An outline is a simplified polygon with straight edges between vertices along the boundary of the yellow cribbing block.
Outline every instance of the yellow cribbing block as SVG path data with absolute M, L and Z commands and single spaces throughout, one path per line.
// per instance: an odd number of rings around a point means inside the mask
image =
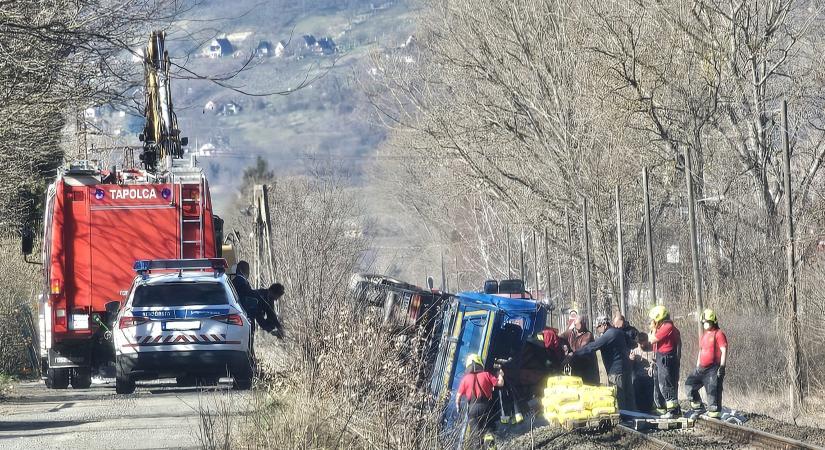
M 593 417 L 597 417 L 602 415 L 606 415 L 615 414 L 616 412 L 616 407 L 614 406 L 606 406 L 602 407 L 596 407 L 591 409 L 591 412 Z
M 566 421 L 570 420 L 574 420 L 587 419 L 591 417 L 591 412 L 586 410 L 582 410 L 580 411 L 573 411 L 566 413 L 561 413 L 557 414 L 556 419 L 559 424 L 563 425 Z
M 565 394 L 572 394 L 579 395 L 582 391 L 581 387 L 567 386 L 552 386 L 550 387 L 546 387 L 543 392 L 545 396 L 551 396 Z
M 600 398 L 592 399 L 594 398 L 583 400 L 583 403 L 587 409 L 592 409 L 604 407 L 615 407 L 616 402 L 614 398 L 610 397 L 606 398 Z
M 580 377 L 568 376 L 554 376 L 547 379 L 547 387 L 560 386 L 571 386 L 575 387 L 582 386 L 582 380 Z
M 562 416 L 561 415 L 572 412 L 583 411 L 585 410 L 584 404 L 581 402 L 573 402 L 565 404 L 558 406 L 557 411 L 558 415 Z
M 545 394 L 544 399 L 550 401 L 557 403 L 567 402 L 572 401 L 576 401 L 580 400 L 580 395 L 575 392 L 560 392 L 558 393 Z

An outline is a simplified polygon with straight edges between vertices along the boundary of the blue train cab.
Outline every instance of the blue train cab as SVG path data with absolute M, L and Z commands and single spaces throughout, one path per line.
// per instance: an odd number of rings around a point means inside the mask
M 455 406 L 455 394 L 465 371 L 464 362 L 469 354 L 479 354 L 487 371 L 496 369 L 516 358 L 529 337 L 544 330 L 548 311 L 546 305 L 535 300 L 525 291 L 521 280 L 504 280 L 499 283 L 489 279 L 483 292 L 463 292 L 456 294 L 445 307 L 440 342 L 430 386 L 433 399 L 444 407 L 444 425 L 449 429 L 459 421 L 459 413 Z

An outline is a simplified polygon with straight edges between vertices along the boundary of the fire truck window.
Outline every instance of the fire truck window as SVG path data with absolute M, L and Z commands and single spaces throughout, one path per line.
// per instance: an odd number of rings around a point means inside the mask
M 155 285 L 148 285 L 138 286 L 133 301 L 133 307 L 168 306 L 220 305 L 226 305 L 228 301 L 224 287 L 219 283 L 205 283 L 180 282 L 176 283 L 167 283 Z

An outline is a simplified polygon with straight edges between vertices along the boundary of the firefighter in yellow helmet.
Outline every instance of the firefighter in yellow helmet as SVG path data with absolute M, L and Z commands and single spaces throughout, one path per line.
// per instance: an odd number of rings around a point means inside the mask
M 493 436 L 489 433 L 490 419 L 493 408 L 493 389 L 504 385 L 504 376 L 503 369 L 499 369 L 497 377 L 485 370 L 482 358 L 474 353 L 467 356 L 465 362 L 465 373 L 461 380 L 456 394 L 455 405 L 457 410 L 461 410 L 462 400 L 467 404 L 468 428 L 465 437 L 465 446 L 472 448 L 488 448 L 494 445 Z
M 700 340 L 695 370 L 688 377 L 685 382 L 686 393 L 691 400 L 691 408 L 700 412 L 706 409 L 708 417 L 720 418 L 722 410 L 721 402 L 728 346 L 726 335 L 719 328 L 717 313 L 710 309 L 704 309 L 701 319 L 704 330 Z M 703 405 L 699 390 L 704 386 L 707 397 L 707 408 Z
M 664 418 L 672 418 L 680 415 L 681 411 L 678 401 L 678 381 L 680 368 L 681 348 L 681 339 L 679 331 L 670 319 L 670 315 L 666 307 L 662 305 L 656 305 L 649 311 L 650 327 L 649 341 L 653 346 L 655 355 L 654 376 L 654 402 L 656 409 L 656 413 Z

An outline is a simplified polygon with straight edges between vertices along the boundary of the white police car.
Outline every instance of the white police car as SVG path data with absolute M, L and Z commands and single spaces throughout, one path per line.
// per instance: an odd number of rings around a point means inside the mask
M 189 385 L 199 381 L 205 384 L 216 384 L 219 377 L 233 376 L 235 389 L 250 389 L 254 370 L 254 356 L 251 324 L 237 300 L 237 295 L 225 274 L 226 261 L 222 259 L 191 259 L 187 260 L 152 260 L 136 261 L 134 267 L 138 275 L 133 282 L 125 303 L 118 313 L 115 323 L 114 338 L 116 374 L 116 390 L 118 394 L 134 392 L 136 380 L 176 377 L 179 385 Z

